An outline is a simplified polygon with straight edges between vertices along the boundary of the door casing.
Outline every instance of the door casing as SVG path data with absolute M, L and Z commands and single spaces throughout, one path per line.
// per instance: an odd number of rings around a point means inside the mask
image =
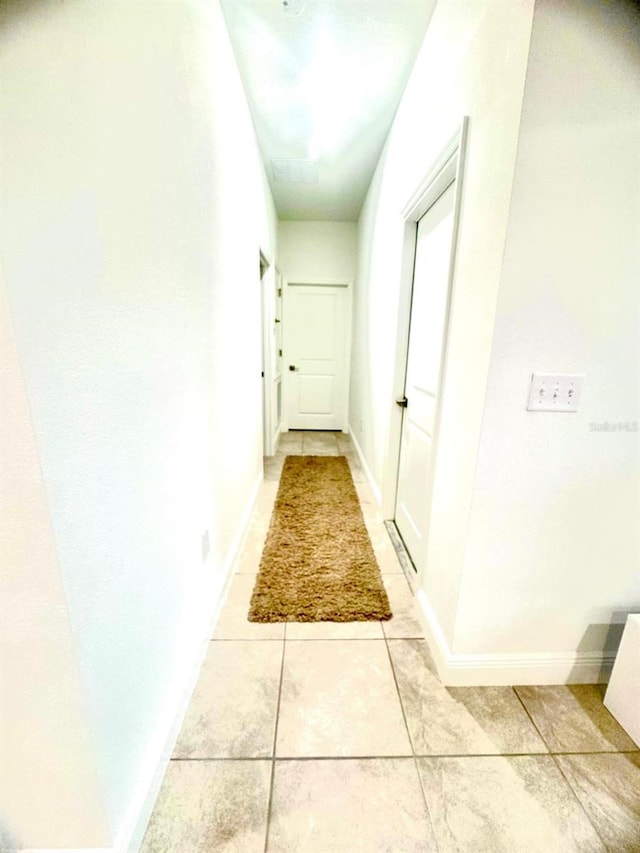
M 403 412 L 394 401 L 404 395 L 407 364 L 417 224 L 424 214 L 451 183 L 455 181 L 455 198 L 448 287 L 448 298 L 438 391 L 438 402 L 435 411 L 431 473 L 426 487 L 430 498 L 433 481 L 433 472 L 437 459 L 443 391 L 445 386 L 447 347 L 455 270 L 455 256 L 459 226 L 465 152 L 467 142 L 469 119 L 464 117 L 459 128 L 447 143 L 425 176 L 416 187 L 403 208 L 404 231 L 396 355 L 394 371 L 394 394 L 390 402 L 390 425 L 385 468 L 382 486 L 382 511 L 385 519 L 393 520 L 395 514 Z
M 289 396 L 291 392 L 290 374 L 287 368 L 289 357 L 287 353 L 287 310 L 288 296 L 291 292 L 292 287 L 300 286 L 344 288 L 346 295 L 346 312 L 345 321 L 346 325 L 345 348 L 345 379 L 342 397 L 341 408 L 343 416 L 343 423 L 342 432 L 348 432 L 348 411 L 352 332 L 352 281 L 345 279 L 316 278 L 312 279 L 296 277 L 284 280 L 283 287 L 283 318 L 284 364 L 282 373 L 283 407 L 282 432 L 286 431 L 290 428 L 287 417 Z
M 278 271 L 274 264 L 264 251 L 260 249 L 260 265 L 261 273 L 260 280 L 262 315 L 262 380 L 263 414 L 263 456 L 271 456 L 275 453 L 280 427 L 277 410 L 277 394 L 278 385 L 281 381 L 281 372 L 279 366 L 277 346 L 277 328 L 276 324 L 278 309 Z

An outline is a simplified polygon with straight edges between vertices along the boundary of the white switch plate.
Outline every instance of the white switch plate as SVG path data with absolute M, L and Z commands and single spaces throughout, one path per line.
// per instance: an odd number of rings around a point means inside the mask
M 580 399 L 584 375 L 550 374 L 532 374 L 527 410 L 536 411 L 577 412 Z

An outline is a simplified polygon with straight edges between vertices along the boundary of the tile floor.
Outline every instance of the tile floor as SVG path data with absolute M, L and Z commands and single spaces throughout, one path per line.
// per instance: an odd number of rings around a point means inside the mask
M 640 751 L 604 708 L 599 686 L 444 688 L 440 682 L 414 610 L 410 591 L 347 436 L 330 433 L 289 433 L 282 437 L 277 456 L 265 462 L 265 481 L 246 542 L 142 846 L 143 853 L 222 851 L 229 853 L 331 853 L 335 851 L 475 853 L 640 852 Z M 386 623 L 259 625 L 245 618 L 285 454 L 347 455 L 395 617 Z

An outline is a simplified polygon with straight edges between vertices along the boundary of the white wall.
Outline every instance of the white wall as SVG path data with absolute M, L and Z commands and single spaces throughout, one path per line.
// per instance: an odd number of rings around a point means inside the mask
M 298 279 L 353 281 L 357 262 L 357 223 L 314 221 L 287 221 L 278 222 L 278 266 L 284 278 L 294 281 Z
M 540 653 L 596 655 L 616 645 L 627 610 L 640 607 L 639 333 L 640 283 L 640 11 L 630 4 L 579 0 L 537 0 L 514 186 L 460 601 L 454 639 L 454 650 L 466 653 Z M 586 379 L 579 414 L 528 413 L 525 408 L 531 372 L 585 373 Z M 635 424 L 635 431 L 596 431 L 590 424 Z
M 37 534 L 46 538 L 45 507 L 50 519 L 60 573 L 57 579 L 53 552 L 46 556 L 51 586 L 64 591 L 75 649 L 64 639 L 64 609 L 60 603 L 39 627 L 43 637 L 63 625 L 57 664 L 63 704 L 82 703 L 89 730 L 86 754 L 68 755 L 71 788 L 87 777 L 85 817 L 63 831 L 60 821 L 43 826 L 37 816 L 72 806 L 53 784 L 34 810 L 33 789 L 21 775 L 11 780 L 9 830 L 31 804 L 31 823 L 20 823 L 18 843 L 36 847 L 92 846 L 106 835 L 100 812 L 107 811 L 109 843 L 125 838 L 135 821 L 194 666 L 262 470 L 261 431 L 259 246 L 275 256 L 276 222 L 244 96 L 217 3 L 102 0 L 43 1 L 5 4 L 2 41 L 3 211 L 3 258 L 8 296 L 44 487 Z M 27 608 L 40 568 L 26 555 L 12 571 L 12 608 Z M 60 729 L 56 717 L 39 737 L 51 745 L 32 761 L 46 764 Z M 103 801 L 97 804 L 90 777 L 92 757 L 97 765 Z M 30 701 L 47 700 L 48 683 L 33 684 Z M 212 551 L 203 563 L 200 537 L 208 529 Z M 27 508 L 17 519 L 27 537 L 32 521 Z M 26 732 L 10 720 L 7 740 Z
M 0 607 L 3 635 L 0 682 L 2 686 L 1 730 L 2 802 L 0 808 L 0 849 L 11 849 L 19 839 L 32 842 L 49 836 L 63 846 L 72 846 L 79 837 L 89 846 L 102 846 L 108 843 L 108 832 L 89 731 L 66 602 L 64 597 L 25 388 L 19 367 L 13 332 L 9 322 L 5 293 L 0 288 L 0 397 L 3 406 L 0 421 L 0 516 L 2 523 L 0 542 Z
M 625 3 L 540 0 L 534 4 L 439 1 L 361 217 L 351 409 L 351 422 L 375 480 L 388 495 L 391 440 L 399 415 L 390 401 L 402 388 L 393 369 L 402 245 L 401 208 L 464 112 L 470 121 L 439 448 L 435 473 L 428 557 L 419 596 L 440 669 L 447 683 L 497 683 L 595 680 L 605 672 L 627 611 L 640 606 L 638 432 L 590 430 L 590 423 L 638 421 L 638 303 L 640 215 L 639 29 L 637 8 Z M 586 373 L 581 412 L 567 416 L 526 413 L 529 374 L 533 371 Z
M 404 228 L 401 211 L 466 114 L 471 118 L 452 306 L 452 326 L 446 371 L 439 457 L 433 494 L 430 562 L 442 568 L 442 575 L 428 576 L 429 594 L 448 638 L 452 638 L 470 504 L 510 199 L 533 10 L 532 2 L 439 0 L 362 212 L 359 225 L 359 263 L 354 295 L 355 314 L 350 422 L 375 482 L 387 498 L 394 490 L 389 474 L 397 458 L 390 447 L 390 435 L 398 430 L 400 411 L 393 401 L 402 391 L 401 371 L 395 366 Z

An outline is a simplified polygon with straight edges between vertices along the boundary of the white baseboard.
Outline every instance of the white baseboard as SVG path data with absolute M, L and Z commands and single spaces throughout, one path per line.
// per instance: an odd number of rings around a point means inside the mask
M 418 613 L 440 678 L 445 686 L 486 686 L 570 684 L 607 682 L 616 654 L 575 652 L 569 653 L 505 654 L 482 655 L 478 654 L 455 654 L 450 648 L 424 590 L 420 589 L 417 594 Z
M 352 429 L 349 427 L 349 433 L 358 457 L 359 461 L 368 483 L 373 493 L 375 500 L 380 508 L 382 505 L 382 496 L 380 488 L 374 478 L 369 467 L 359 444 Z
M 149 750 L 145 767 L 141 773 L 137 793 L 134 797 L 127 817 L 113 847 L 103 848 L 99 851 L 82 851 L 82 853 L 137 853 L 140 847 L 187 709 L 197 682 L 203 661 L 209 647 L 209 643 L 222 609 L 233 573 L 245 539 L 263 478 L 261 474 L 256 481 L 221 570 L 218 574 L 218 582 L 209 600 L 212 604 L 199 615 L 198 639 L 189 660 L 185 660 L 182 670 L 187 675 L 167 703 L 165 715 Z

